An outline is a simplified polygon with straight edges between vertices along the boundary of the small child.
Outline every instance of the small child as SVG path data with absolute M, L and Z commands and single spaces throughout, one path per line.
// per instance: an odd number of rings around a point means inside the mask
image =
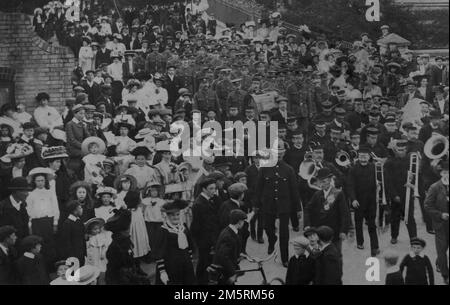
M 160 183 L 156 182 L 150 182 L 143 193 L 143 197 L 142 202 L 144 209 L 144 218 L 146 225 L 151 249 L 156 249 L 157 246 L 156 243 L 158 239 L 158 235 L 159 230 L 162 225 L 164 220 L 161 212 L 161 208 L 165 203 L 166 201 L 160 198 L 160 191 L 161 187 Z
M 105 143 L 100 138 L 96 137 L 89 137 L 83 141 L 82 146 L 84 150 L 85 155 L 82 160 L 85 164 L 84 173 L 85 181 L 91 185 L 93 184 L 98 185 L 102 184 L 103 179 L 102 172 L 102 164 L 106 157 L 103 153 L 105 149 Z
M 108 248 L 112 241 L 111 232 L 103 230 L 105 222 L 102 218 L 92 218 L 85 223 L 86 231 L 89 237 L 86 245 L 87 251 L 87 255 L 86 264 L 89 265 L 95 266 L 100 269 L 99 284 L 104 284 L 104 281 L 107 263 L 106 252 Z
M 68 281 L 66 278 L 66 273 L 69 267 L 66 265 L 66 261 L 64 260 L 60 260 L 62 261 L 57 261 L 55 264 L 57 278 L 55 278 L 51 283 L 50 281 L 50 285 L 77 285 L 76 281 Z
M 96 192 L 96 196 L 99 200 L 99 204 L 97 208 L 95 208 L 95 217 L 100 218 L 101 218 L 106 222 L 109 218 L 113 216 L 114 214 L 113 210 L 115 209 L 114 201 L 113 200 L 116 195 L 116 191 L 114 188 L 108 187 L 99 187 Z
M 124 201 L 127 207 L 131 212 L 130 237 L 134 247 L 133 250 L 133 254 L 135 259 L 140 258 L 146 256 L 150 252 L 150 248 L 149 241 L 142 209 L 140 194 L 135 191 L 130 191 L 125 195 Z
M 150 182 L 156 181 L 158 178 L 155 169 L 147 165 L 147 158 L 151 155 L 151 151 L 147 147 L 143 146 L 137 146 L 131 153 L 135 158 L 134 165 L 130 165 L 132 166 L 124 172 L 124 173 L 132 176 L 136 178 L 137 182 L 137 188 L 142 191 L 146 185 Z
M 291 257 L 289 261 L 286 276 L 286 285 L 307 285 L 311 284 L 314 278 L 315 274 L 315 261 L 307 250 L 310 245 L 309 239 L 303 236 L 300 236 L 290 240 L 294 247 L 294 256 Z
M 23 256 L 19 258 L 16 262 L 16 267 L 19 284 L 26 285 L 48 285 L 50 281 L 46 268 L 45 263 L 45 258 L 41 255 L 41 251 L 43 240 L 41 237 L 34 235 L 29 235 L 22 240 L 21 245 L 24 252 Z
M 115 162 L 114 160 L 110 158 L 106 158 L 102 163 L 103 167 L 103 185 L 106 186 L 110 187 L 114 187 L 114 182 L 117 178 L 114 171 L 115 166 Z
M 411 239 L 410 243 L 411 245 L 411 252 L 404 257 L 400 265 L 400 271 L 402 275 L 405 268 L 406 269 L 405 285 L 434 285 L 434 275 L 432 266 L 430 260 L 427 255 L 422 253 L 427 243 L 422 239 L 416 237 Z
M 383 256 L 385 263 L 386 268 L 387 268 L 386 272 L 386 276 L 385 285 L 404 285 L 404 281 L 402 275 L 398 266 L 397 265 L 399 257 L 397 252 L 393 250 L 386 250 Z
M 129 191 L 136 191 L 136 187 L 137 183 L 135 178 L 133 176 L 124 174 L 124 175 L 118 177 L 115 182 L 115 188 L 118 192 L 117 197 L 115 200 L 115 205 L 118 209 L 122 208 L 126 209 L 126 205 L 124 201 L 124 199 L 126 195 Z
M 319 238 L 315 229 L 311 227 L 304 231 L 304 236 L 309 240 L 309 244 L 307 250 L 313 258 L 317 257 L 320 253 L 319 240 Z

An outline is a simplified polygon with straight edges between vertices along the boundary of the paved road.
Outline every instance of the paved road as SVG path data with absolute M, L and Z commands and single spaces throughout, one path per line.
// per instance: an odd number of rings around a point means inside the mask
M 365 279 L 365 275 L 368 267 L 365 265 L 366 259 L 370 257 L 369 238 L 366 227 L 364 231 L 365 245 L 365 250 L 360 250 L 356 248 L 356 241 L 351 237 L 344 241 L 342 246 L 343 256 L 343 281 L 344 285 L 384 285 L 385 270 L 381 255 L 379 256 L 380 260 L 380 282 L 370 282 Z M 396 245 L 390 245 L 390 232 L 379 233 L 380 250 L 383 251 L 389 248 L 393 248 L 399 253 L 401 258 L 408 254 L 409 250 L 409 237 L 403 222 L 400 229 L 400 236 Z M 424 224 L 418 224 L 418 236 L 422 238 L 427 242 L 427 246 L 424 251 L 429 257 L 432 262 L 433 266 L 436 259 L 436 254 L 434 236 L 427 233 Z M 264 265 L 264 269 L 269 280 L 279 277 L 285 279 L 286 268 L 281 265 L 280 258 L 276 259 L 268 262 Z M 262 258 L 267 257 L 267 237 L 265 235 L 266 244 L 258 244 L 249 238 L 247 245 L 247 251 L 250 256 L 254 256 Z M 238 279 L 237 285 L 257 285 L 261 283 L 262 279 L 260 272 L 255 272 L 251 273 L 247 273 Z M 142 264 L 143 269 L 152 277 L 154 276 L 155 264 Z M 435 282 L 439 285 L 444 285 L 443 280 L 439 273 L 435 272 Z M 241 262 L 241 269 L 247 269 L 256 266 L 246 261 Z M 299 232 L 293 232 L 291 229 L 290 238 L 303 234 Z M 292 246 L 289 253 L 293 253 Z

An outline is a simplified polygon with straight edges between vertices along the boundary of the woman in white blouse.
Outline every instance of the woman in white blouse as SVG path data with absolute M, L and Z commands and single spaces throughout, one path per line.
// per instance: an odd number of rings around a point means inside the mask
M 80 48 L 79 55 L 79 65 L 82 69 L 84 74 L 89 70 L 93 70 L 93 61 L 94 55 L 91 45 L 90 47 L 91 40 L 90 38 L 85 36 L 82 39 L 83 46 Z
M 59 126 L 63 126 L 62 118 L 56 108 L 49 106 L 50 97 L 46 92 L 42 92 L 37 95 L 36 100 L 39 105 L 34 112 L 34 118 L 38 125 L 41 127 L 51 130 L 55 127 Z
M 51 262 L 56 256 L 56 251 L 54 235 L 56 232 L 60 213 L 56 196 L 54 192 L 50 190 L 49 181 L 51 173 L 49 168 L 36 168 L 29 172 L 33 189 L 29 194 L 26 200 L 27 206 L 27 210 L 29 217 L 29 222 L 30 234 L 37 235 L 43 238 L 43 247 L 42 252 L 47 261 Z

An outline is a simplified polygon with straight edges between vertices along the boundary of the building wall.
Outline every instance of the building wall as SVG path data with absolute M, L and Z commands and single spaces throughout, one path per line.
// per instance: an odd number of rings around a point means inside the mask
M 72 93 L 71 80 L 72 72 L 75 66 L 74 53 L 65 47 L 52 46 L 40 38 L 35 33 L 29 16 L 21 13 L 6 13 L 0 12 L 0 68 L 8 68 L 14 70 L 15 94 L 15 99 L 16 103 L 24 103 L 27 107 L 27 111 L 32 111 L 36 107 L 34 98 L 38 92 L 46 91 L 51 97 L 50 104 L 60 109 L 64 106 L 65 99 L 70 97 Z M 7 101 L 0 101 L 1 105 Z

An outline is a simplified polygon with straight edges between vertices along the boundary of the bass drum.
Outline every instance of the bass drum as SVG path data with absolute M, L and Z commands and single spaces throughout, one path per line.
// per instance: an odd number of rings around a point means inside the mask
M 275 100 L 278 95 L 278 92 L 274 91 L 270 91 L 260 94 L 253 94 L 251 95 L 256 105 L 258 114 L 263 111 L 271 111 L 272 109 L 276 108 L 276 105 Z

